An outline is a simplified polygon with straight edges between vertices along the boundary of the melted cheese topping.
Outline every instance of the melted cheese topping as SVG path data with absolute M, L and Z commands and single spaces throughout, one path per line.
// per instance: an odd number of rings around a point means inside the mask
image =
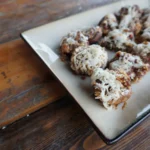
M 135 5 L 131 7 L 131 5 L 128 10 L 129 10 L 128 13 L 132 15 L 131 16 L 134 18 L 139 17 L 141 16 L 141 12 L 140 14 Z
M 117 20 L 114 14 L 108 14 L 107 16 L 109 24 L 113 30 L 115 28 L 118 26 Z
M 143 15 L 141 19 L 142 19 L 143 22 L 144 20 L 144 29 L 150 27 L 150 9 L 147 9 L 143 10 Z
M 92 27 L 87 29 L 83 31 L 83 34 L 87 36 L 87 37 L 91 37 L 95 36 L 96 33 L 99 32 L 101 33 L 102 32 L 100 27 L 98 26 L 94 27 Z
M 104 19 L 101 24 L 103 25 L 104 24 L 108 26 L 110 26 L 111 29 L 113 29 L 117 27 L 118 25 L 117 20 L 114 14 L 109 14 L 105 16 Z
M 140 17 L 141 15 L 141 14 L 138 9 L 140 9 L 136 7 L 138 6 L 134 5 L 132 6 L 127 6 L 123 8 L 127 9 L 127 14 L 120 14 L 123 16 L 129 15 L 133 18 Z M 121 10 L 120 11 L 121 13 Z
M 150 13 L 147 17 L 146 21 L 144 23 L 144 27 L 146 28 L 150 27 Z
M 150 56 L 148 56 L 150 53 L 150 42 L 148 42 L 144 43 L 138 44 L 134 46 L 134 53 L 135 53 L 140 56 L 144 58 L 146 57 L 150 57 Z
M 127 28 L 132 20 L 132 17 L 129 13 L 129 15 L 124 16 L 119 25 L 119 28 Z
M 130 90 L 123 86 L 123 84 L 118 80 L 117 79 L 118 76 L 121 77 L 125 75 L 121 74 L 120 74 L 112 70 L 107 70 L 109 69 L 104 70 L 100 68 L 96 68 L 93 73 L 91 77 L 92 85 L 94 85 L 94 88 L 99 90 L 101 91 L 99 95 L 94 98 L 96 99 L 100 99 L 102 102 L 105 108 L 112 108 L 112 106 L 110 106 L 109 107 L 108 102 L 112 100 L 115 101 L 119 99 L 121 97 L 129 94 Z M 96 82 L 96 80 L 98 80 L 101 82 Z
M 129 31 L 129 29 L 113 29 L 115 30 L 110 31 L 108 35 L 104 37 L 103 42 L 107 42 L 110 43 L 110 47 L 113 47 L 115 43 L 115 47 L 119 48 L 120 49 L 124 49 L 122 50 L 126 49 L 126 45 L 124 44 L 129 43 L 135 44 L 129 39 L 130 34 L 131 35 L 133 35 L 132 32 L 127 32 L 125 31 L 127 30 Z
M 149 27 L 145 29 L 144 30 L 142 36 L 144 38 L 150 40 L 150 27 Z
M 71 68 L 77 72 L 78 73 L 87 74 L 91 75 L 87 72 L 90 70 L 91 70 L 96 67 L 100 67 L 104 68 L 106 66 L 107 60 L 108 58 L 107 53 L 104 48 L 99 46 L 100 45 L 92 45 L 90 46 L 82 46 L 78 48 L 76 48 L 71 58 Z
M 116 56 L 117 60 L 114 61 L 110 63 L 110 69 L 117 70 L 122 70 L 122 69 L 129 75 L 131 79 L 134 79 L 136 75 L 134 71 L 132 71 L 133 68 L 140 69 L 144 67 L 145 66 L 146 66 L 143 62 L 139 56 L 133 55 L 125 52 L 121 52 L 121 51 L 117 53 L 116 55 L 119 53 L 120 56 L 118 57 Z
M 76 31 L 78 32 L 73 32 L 69 33 L 66 37 L 63 38 L 61 44 L 65 41 L 66 43 L 71 44 L 77 44 L 79 42 L 87 43 L 88 39 L 88 37 L 84 35 L 81 31 Z M 79 39 L 77 39 L 77 38 L 79 34 Z
M 88 43 L 89 38 L 90 38 L 96 35 L 97 32 L 102 33 L 101 28 L 98 26 L 94 27 L 92 27 L 81 31 L 77 31 L 71 32 L 65 37 L 63 38 L 60 45 L 62 45 L 62 43 L 66 43 L 72 45 L 74 44 L 75 45 L 79 43 L 82 45 L 82 43 L 85 44 L 83 43 Z
M 125 28 L 129 27 L 130 23 L 134 20 L 132 19 L 139 18 L 141 15 L 142 14 L 138 12 L 135 6 L 130 7 L 132 6 L 127 6 L 126 8 L 128 13 L 127 14 L 122 16 L 119 26 L 119 28 Z

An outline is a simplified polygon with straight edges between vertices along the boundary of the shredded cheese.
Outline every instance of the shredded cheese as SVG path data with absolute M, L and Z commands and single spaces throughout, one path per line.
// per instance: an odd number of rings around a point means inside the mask
M 140 69 L 144 67 L 145 66 L 147 65 L 143 63 L 142 59 L 138 56 L 134 55 L 124 52 L 119 51 L 116 55 L 120 54 L 119 55 L 119 58 L 118 56 L 114 57 L 117 59 L 115 61 L 111 62 L 109 66 L 111 68 L 109 69 L 118 70 L 124 70 L 130 77 L 132 81 L 136 76 L 136 73 L 132 70 L 133 68 L 138 69 Z
M 105 24 L 110 26 L 111 29 L 113 29 L 117 27 L 118 25 L 117 20 L 114 14 L 109 14 L 105 16 L 104 19 L 101 24 Z
M 118 75 L 119 76 L 121 77 L 125 75 L 124 74 L 120 74 L 115 71 L 106 69 L 107 70 L 104 70 L 100 68 L 96 68 L 93 73 L 91 77 L 92 85 L 94 85 L 94 88 L 99 90 L 100 92 L 101 93 L 94 98 L 97 99 L 101 100 L 105 108 L 110 109 L 108 108 L 112 108 L 112 106 L 110 106 L 109 107 L 108 102 L 112 100 L 115 101 L 119 99 L 121 97 L 129 94 L 130 90 L 123 86 L 123 84 L 118 80 L 117 79 Z M 97 82 L 98 79 L 101 82 Z
M 87 72 L 90 70 L 91 70 L 96 67 L 100 67 L 104 68 L 106 66 L 107 60 L 108 58 L 107 53 L 104 48 L 98 45 L 93 45 L 89 46 L 82 46 L 78 48 L 76 48 L 71 58 L 71 68 L 77 72 L 78 73 L 88 74 L 91 75 Z
M 121 19 L 119 26 L 119 28 L 125 28 L 129 27 L 129 26 L 131 23 L 131 21 L 132 23 L 135 18 L 139 18 L 141 15 L 140 11 L 137 10 L 140 9 L 136 7 L 136 5 L 132 6 L 128 6 L 124 7 L 127 9 L 127 14 L 124 14 Z
M 111 45 L 109 46 L 112 47 L 115 45 L 115 47 L 121 49 L 125 50 L 126 49 L 126 45 L 124 44 L 129 43 L 135 44 L 134 43 L 134 42 L 130 40 L 129 36 L 131 35 L 133 36 L 132 32 L 129 32 L 129 29 L 115 29 L 111 31 L 110 31 L 107 36 L 104 37 L 103 41 L 104 43 L 107 42 Z
M 148 56 L 150 53 L 150 42 L 143 42 L 145 43 L 138 44 L 134 46 L 134 53 L 135 53 L 143 58 L 148 57 L 150 57 L 150 56 Z
M 144 30 L 142 36 L 143 38 L 148 39 L 150 40 L 150 27 L 149 27 L 145 29 Z

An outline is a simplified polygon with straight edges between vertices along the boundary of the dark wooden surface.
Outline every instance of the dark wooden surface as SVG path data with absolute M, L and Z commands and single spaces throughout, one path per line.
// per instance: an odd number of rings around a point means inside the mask
M 67 93 L 64 88 L 51 73 L 44 63 L 40 60 L 29 46 L 24 43 L 21 39 L 12 41 L 10 41 L 19 37 L 19 33 L 26 30 L 73 14 L 117 0 L 56 0 L 0 0 L 0 43 L 5 43 L 0 45 L 0 128 L 4 128 L 0 132 L 0 150 L 19 150 L 30 149 L 35 150 L 48 149 L 67 149 L 76 150 L 85 149 L 89 150 L 100 149 L 124 149 L 128 150 L 132 149 L 139 150 L 146 150 L 150 149 L 150 125 L 149 118 L 131 132 L 115 145 L 108 146 L 101 140 L 88 121 L 83 112 L 77 105 L 70 96 L 65 96 Z
M 73 99 L 67 96 L 62 99 L 58 101 L 51 104 L 37 112 L 16 122 L 9 126 L 5 129 L 0 131 L 0 149 L 3 150 L 43 150 L 41 149 L 50 150 L 80 150 L 84 149 L 89 150 L 101 149 L 102 150 L 149 150 L 150 148 L 150 125 L 149 118 L 147 119 L 130 133 L 117 143 L 113 145 L 107 146 L 100 138 L 94 130 L 88 121 L 83 112 L 73 100 Z
M 6 42 L 16 38 L 18 38 L 20 33 L 26 30 L 46 23 L 66 17 L 92 8 L 112 2 L 118 0 L 0 0 L 0 43 Z
M 20 39 L 3 44 L 0 45 L 0 128 L 13 122 L 35 111 L 40 108 L 45 106 L 50 103 L 62 97 L 66 94 L 66 90 L 62 86 L 51 73 L 49 69 L 46 66 L 34 52 L 24 41 Z

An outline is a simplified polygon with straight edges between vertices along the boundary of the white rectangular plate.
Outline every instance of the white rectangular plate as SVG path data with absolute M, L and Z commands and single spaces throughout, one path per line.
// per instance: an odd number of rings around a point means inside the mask
M 144 77 L 140 82 L 132 86 L 133 90 L 132 97 L 128 101 L 127 107 L 123 111 L 120 106 L 117 110 L 113 110 L 109 111 L 102 107 L 98 101 L 94 100 L 93 93 L 90 82 L 90 78 L 87 77 L 84 81 L 78 76 L 73 74 L 70 70 L 69 66 L 61 61 L 59 57 L 59 50 L 58 52 L 60 42 L 63 36 L 67 34 L 68 32 L 92 26 L 97 25 L 101 18 L 108 13 L 116 11 L 121 8 L 122 2 L 116 2 L 111 4 L 101 7 L 73 16 L 51 23 L 42 26 L 25 32 L 21 34 L 25 40 L 33 49 L 45 63 L 60 81 L 66 88 L 85 112 L 96 128 L 99 133 L 106 143 L 112 143 L 116 141 L 125 134 L 147 116 L 149 115 L 150 109 L 150 94 L 149 90 L 150 86 L 150 72 L 146 75 Z M 137 4 L 141 7 L 148 7 L 148 0 L 143 1 L 139 0 L 131 0 L 130 5 Z M 111 57 L 115 54 L 109 52 L 109 56 Z

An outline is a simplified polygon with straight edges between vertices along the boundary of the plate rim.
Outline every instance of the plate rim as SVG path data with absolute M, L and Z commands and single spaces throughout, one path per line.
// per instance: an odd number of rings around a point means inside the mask
M 101 131 L 101 130 L 98 129 L 97 126 L 96 126 L 88 115 L 79 104 L 75 98 L 73 97 L 72 93 L 68 91 L 67 86 L 66 88 L 63 84 L 53 72 L 46 64 L 36 52 L 33 47 L 29 44 L 27 39 L 23 36 L 24 32 L 19 34 L 21 35 L 20 36 L 27 45 L 29 45 L 29 46 L 42 61 L 51 71 L 55 76 L 57 79 L 63 86 L 68 92 L 74 100 L 82 110 L 84 113 L 86 117 L 93 127 L 94 129 L 104 142 L 108 145 L 109 145 L 113 144 L 117 142 L 130 132 L 130 131 L 136 127 L 143 121 L 150 116 L 150 111 L 149 111 L 144 115 L 138 119 L 130 125 L 117 136 L 116 137 L 112 139 L 108 139 Z M 42 26 L 44 26 L 43 24 Z

